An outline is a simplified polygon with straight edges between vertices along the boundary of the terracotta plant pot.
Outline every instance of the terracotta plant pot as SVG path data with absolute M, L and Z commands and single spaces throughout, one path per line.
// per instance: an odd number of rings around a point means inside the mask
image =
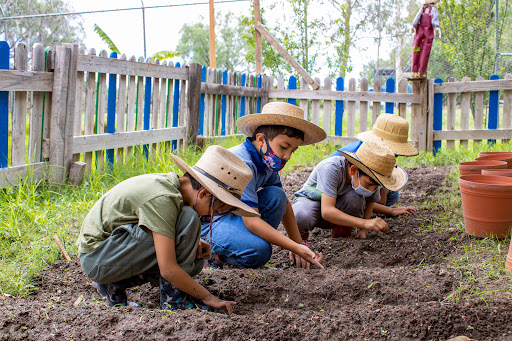
M 478 160 L 495 160 L 504 161 L 508 163 L 507 168 L 512 169 L 512 152 L 506 152 L 508 153 L 493 154 L 482 156 L 475 159 Z
M 465 227 L 467 233 L 474 236 L 483 238 L 488 237 L 504 238 L 508 235 L 512 226 L 512 193 L 512 178 L 508 177 L 483 175 L 463 175 L 459 179 Z
M 490 155 L 501 155 L 507 153 L 512 153 L 512 152 L 502 151 L 497 151 L 493 152 L 481 152 L 479 153 L 479 157 Z
M 509 251 L 507 257 L 506 264 L 506 268 L 509 273 L 512 273 L 512 240 L 511 243 L 509 247 Z
M 482 169 L 503 169 L 507 168 L 507 162 L 503 161 L 495 160 L 479 160 L 477 161 L 465 162 L 459 163 L 459 169 L 461 175 L 472 174 L 481 174 Z
M 512 177 L 512 169 L 482 169 L 481 173 L 483 174 L 481 175 L 499 176 L 503 176 Z

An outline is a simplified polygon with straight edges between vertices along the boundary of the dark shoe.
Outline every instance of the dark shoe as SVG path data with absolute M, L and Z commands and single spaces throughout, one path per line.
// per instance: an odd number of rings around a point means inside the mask
M 352 235 L 353 227 L 341 226 L 332 224 L 332 238 L 349 237 L 353 236 Z
M 97 289 L 98 293 L 103 297 L 107 298 L 109 306 L 113 307 L 126 306 L 128 305 L 126 291 L 123 289 L 112 283 L 108 284 L 102 284 L 95 282 L 93 282 L 92 286 Z
M 304 233 L 306 234 L 301 234 L 301 237 L 303 241 L 307 241 L 309 237 L 309 233 Z
M 214 308 L 208 306 L 203 304 L 198 300 L 185 293 L 171 284 L 162 277 L 160 277 L 160 310 L 168 310 L 172 311 L 177 310 L 181 310 L 198 308 L 198 309 L 210 311 L 214 311 Z

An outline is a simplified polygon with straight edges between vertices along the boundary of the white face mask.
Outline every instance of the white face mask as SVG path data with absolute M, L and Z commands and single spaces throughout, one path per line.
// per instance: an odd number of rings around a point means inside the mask
M 353 180 L 351 182 L 352 187 L 356 193 L 366 198 L 368 198 L 372 196 L 376 191 L 379 187 L 374 191 L 370 191 L 370 190 L 364 187 L 360 184 L 359 174 L 359 170 L 357 170 L 357 174 L 359 183 L 359 186 L 356 188 L 354 187 Z

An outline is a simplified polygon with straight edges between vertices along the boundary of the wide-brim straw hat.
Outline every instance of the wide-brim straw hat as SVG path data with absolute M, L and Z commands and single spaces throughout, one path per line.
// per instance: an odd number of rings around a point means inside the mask
M 214 145 L 207 148 L 204 153 L 194 166 L 190 167 L 180 158 L 174 154 L 170 154 L 171 158 L 184 173 L 188 173 L 195 179 L 209 192 L 218 199 L 226 204 L 236 207 L 233 213 L 242 216 L 252 217 L 260 215 L 254 209 L 244 203 L 240 200 L 241 196 L 247 185 L 253 176 L 252 170 L 237 156 L 228 150 L 220 146 Z
M 298 106 L 283 102 L 270 102 L 263 106 L 261 113 L 247 115 L 240 117 L 237 121 L 237 126 L 239 131 L 248 136 L 252 136 L 254 132 L 259 126 L 266 125 L 279 125 L 292 127 L 301 131 L 304 133 L 304 141 L 299 145 L 306 145 L 320 142 L 326 138 L 326 134 L 324 130 L 318 126 L 304 119 L 304 111 Z
M 395 163 L 396 159 L 394 154 L 391 149 L 380 143 L 376 143 L 372 141 L 362 142 L 362 144 L 355 153 L 341 150 L 338 150 L 347 160 L 373 179 L 378 183 L 389 190 L 396 191 L 400 190 L 407 182 L 408 176 L 404 169 Z
M 380 114 L 377 118 L 372 128 L 372 130 L 360 133 L 355 137 L 362 141 L 371 141 L 383 143 L 387 146 L 397 155 L 410 156 L 417 155 L 418 151 L 415 146 L 408 142 L 409 124 L 405 119 L 397 115 L 389 114 Z

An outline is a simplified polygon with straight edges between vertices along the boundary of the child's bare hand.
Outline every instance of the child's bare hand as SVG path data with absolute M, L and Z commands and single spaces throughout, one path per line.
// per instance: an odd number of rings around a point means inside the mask
M 360 228 L 359 230 L 354 237 L 355 238 L 362 239 L 366 239 L 368 230 Z
M 207 305 L 217 309 L 221 309 L 228 314 L 232 314 L 232 307 L 237 303 L 233 301 L 227 301 L 221 300 L 218 298 L 210 294 L 207 298 L 203 300 L 203 303 Z
M 391 215 L 395 217 L 400 215 L 409 214 L 413 214 L 419 210 L 416 207 L 412 206 L 407 206 L 405 207 L 397 207 L 392 209 L 392 213 Z
M 201 239 L 200 238 L 199 244 L 197 250 L 197 259 L 201 259 L 206 260 L 210 258 L 211 258 L 211 246 L 205 241 Z
M 315 265 L 316 266 L 321 269 L 325 269 L 324 268 L 321 264 L 323 260 L 323 255 L 320 253 L 316 252 L 316 253 L 309 249 L 307 246 L 303 245 L 299 245 L 299 252 L 297 252 L 296 256 L 301 259 L 301 263 L 297 263 L 295 259 L 297 267 L 301 267 L 304 268 L 309 269 L 311 264 Z M 290 255 L 290 262 L 292 259 L 292 255 Z M 303 263 L 304 260 L 306 262 L 305 267 Z
M 381 232 L 387 232 L 389 229 L 388 225 L 383 219 L 378 217 L 379 218 L 369 219 L 365 219 L 365 224 L 364 229 L 376 231 Z

